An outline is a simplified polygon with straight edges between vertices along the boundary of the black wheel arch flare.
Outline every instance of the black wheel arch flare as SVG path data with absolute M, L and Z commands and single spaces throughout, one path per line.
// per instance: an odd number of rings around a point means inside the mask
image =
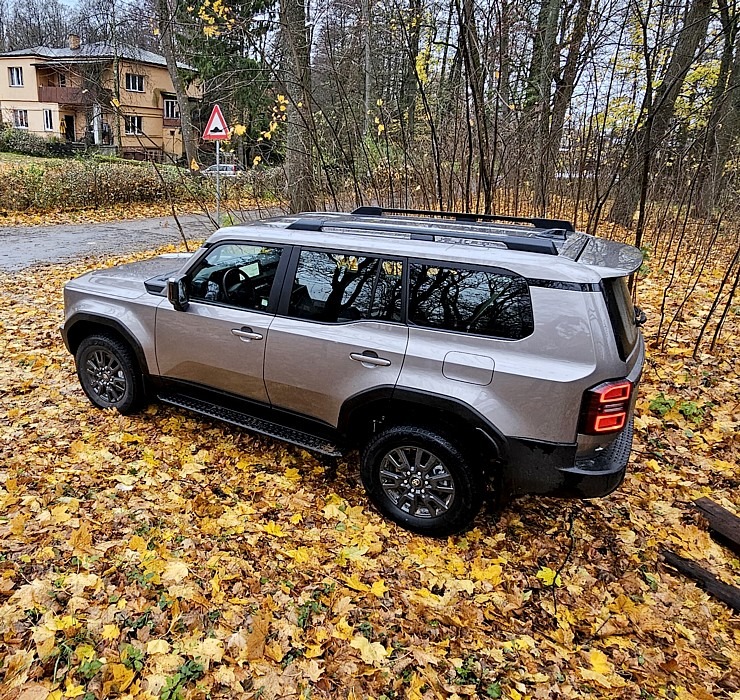
M 73 315 L 67 320 L 61 330 L 62 335 L 66 348 L 74 355 L 81 341 L 92 333 L 109 331 L 120 337 L 131 349 L 143 374 L 149 376 L 147 361 L 142 346 L 131 332 L 120 322 L 116 319 L 81 312 Z
M 466 426 L 489 454 L 493 448 L 495 460 L 504 460 L 508 452 L 508 442 L 506 438 L 496 426 L 470 406 L 454 398 L 409 388 L 384 385 L 356 394 L 345 401 L 340 411 L 337 428 L 340 434 L 350 443 L 355 442 L 362 437 L 362 430 L 371 421 L 390 414 L 398 419 L 400 412 L 421 409 L 421 413 L 427 417 L 433 417 L 439 425 L 444 425 L 445 417 L 452 418 L 455 424 Z M 409 423 L 417 422 L 413 413 L 403 412 Z

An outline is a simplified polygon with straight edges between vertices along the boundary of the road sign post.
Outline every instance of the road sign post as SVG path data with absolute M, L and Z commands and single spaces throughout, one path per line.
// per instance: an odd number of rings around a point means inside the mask
M 216 141 L 216 218 L 217 224 L 220 228 L 220 146 L 220 142 L 229 138 L 229 132 L 222 111 L 217 103 L 213 108 L 202 137 L 205 140 L 212 140 Z

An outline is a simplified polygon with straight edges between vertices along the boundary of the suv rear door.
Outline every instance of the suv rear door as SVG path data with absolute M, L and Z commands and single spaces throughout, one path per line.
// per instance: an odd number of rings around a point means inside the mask
M 345 400 L 366 390 L 381 387 L 393 388 L 398 380 L 408 341 L 408 328 L 401 321 L 403 263 L 397 259 L 331 250 L 304 249 L 295 251 L 287 274 L 278 314 L 270 328 L 265 359 L 265 379 L 268 395 L 273 406 L 300 413 L 336 426 L 340 409 Z
M 175 311 L 167 301 L 158 307 L 156 322 L 156 350 L 159 372 L 162 376 L 228 392 L 249 399 L 266 403 L 268 399 L 263 376 L 263 369 L 266 338 L 277 306 L 282 270 L 289 256 L 288 249 L 276 246 L 238 242 L 224 242 L 214 246 L 194 267 L 188 276 L 189 286 L 189 307 L 184 311 Z

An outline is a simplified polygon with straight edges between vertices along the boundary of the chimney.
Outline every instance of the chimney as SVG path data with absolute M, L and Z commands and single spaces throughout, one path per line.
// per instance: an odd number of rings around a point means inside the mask
M 80 50 L 80 39 L 79 35 L 75 34 L 69 34 L 68 39 L 68 43 L 69 49 L 74 50 Z

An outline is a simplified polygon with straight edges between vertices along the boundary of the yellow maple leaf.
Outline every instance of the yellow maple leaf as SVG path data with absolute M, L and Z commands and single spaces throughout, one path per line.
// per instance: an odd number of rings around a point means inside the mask
M 24 531 L 26 522 L 29 518 L 29 516 L 20 513 L 12 518 L 10 522 L 10 528 L 11 534 L 16 535 L 22 535 Z
M 92 543 L 92 537 L 87 522 L 83 521 L 78 529 L 74 530 L 70 538 L 69 543 L 72 547 L 74 552 L 88 552 Z
M 350 642 L 350 646 L 358 650 L 364 662 L 369 665 L 379 665 L 389 654 L 386 648 L 378 642 L 371 642 L 365 637 L 361 635 L 355 635 Z
M 236 124 L 233 128 L 233 133 L 237 136 L 243 136 L 246 132 L 246 126 L 245 126 L 241 124 Z
M 562 586 L 562 580 L 559 574 L 554 570 L 549 567 L 543 567 L 536 573 L 536 578 L 542 581 L 545 586 Z
M 118 626 L 114 624 L 107 624 L 103 626 L 102 634 L 102 638 L 107 641 L 112 641 L 118 639 L 120 636 L 120 630 Z
M 150 640 L 147 644 L 146 650 L 148 655 L 165 654 L 169 653 L 170 645 L 166 640 L 162 639 L 156 639 L 154 640 Z
M 277 523 L 269 522 L 263 527 L 263 531 L 268 534 L 279 538 L 286 537 L 288 534 Z
M 277 641 L 265 644 L 264 652 L 266 656 L 272 659 L 278 663 L 282 661 L 285 655 L 279 642 Z
M 67 676 L 64 694 L 65 697 L 70 699 L 78 697 L 85 694 L 85 688 L 81 685 L 75 683 Z
M 167 563 L 161 575 L 162 582 L 166 584 L 176 583 L 180 583 L 188 576 L 189 570 L 187 565 L 182 560 L 172 560 Z
M 298 564 L 304 564 L 311 560 L 310 550 L 305 547 L 300 547 L 296 549 L 285 550 L 285 554 L 292 559 Z
M 196 172 L 200 170 L 200 166 L 194 158 L 191 161 L 190 166 L 190 170 L 194 172 Z
M 353 636 L 353 626 L 348 623 L 346 617 L 342 616 L 334 626 L 333 636 L 339 639 L 348 640 Z
M 385 592 L 389 590 L 384 581 L 381 579 L 374 582 L 370 588 L 370 592 L 377 597 L 382 598 Z
M 605 674 L 609 674 L 613 672 L 612 667 L 608 660 L 607 656 L 600 650 L 595 649 L 589 652 L 588 657 L 589 662 L 591 665 L 592 669 L 598 673 Z
M 354 590 L 361 592 L 366 592 L 371 590 L 371 587 L 359 580 L 359 578 L 355 575 L 350 576 L 342 576 L 348 587 Z
M 133 551 L 136 551 L 143 555 L 147 550 L 147 542 L 143 538 L 138 535 L 133 535 L 129 541 L 127 548 Z

